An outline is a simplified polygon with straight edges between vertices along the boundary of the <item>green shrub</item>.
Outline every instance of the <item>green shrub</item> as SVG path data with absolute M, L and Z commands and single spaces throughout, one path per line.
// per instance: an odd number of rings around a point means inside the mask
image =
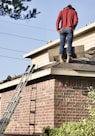
M 94 125 L 92 121 L 84 120 L 80 122 L 70 122 L 62 124 L 63 125 L 59 128 L 56 128 L 52 129 L 49 127 L 44 128 L 44 131 L 43 136 L 95 136 L 95 122 Z
M 43 136 L 57 136 L 59 133 L 59 129 L 58 128 L 52 129 L 48 126 L 46 127 L 44 127 L 43 130 Z
M 43 136 L 95 136 L 95 105 L 94 107 L 95 103 L 95 92 L 93 88 L 92 87 L 88 88 L 89 90 L 88 96 L 92 101 L 93 105 L 89 105 L 88 107 L 89 115 L 89 119 L 85 119 L 79 122 L 73 122 L 63 123 L 60 128 L 57 128 L 51 129 L 49 126 L 44 128 L 43 131 Z

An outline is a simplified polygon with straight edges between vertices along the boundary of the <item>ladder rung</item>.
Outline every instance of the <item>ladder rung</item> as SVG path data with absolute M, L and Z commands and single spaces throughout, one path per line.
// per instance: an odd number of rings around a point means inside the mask
M 37 112 L 33 111 L 31 111 L 29 112 L 35 114 Z
M 34 127 L 35 123 L 31 123 L 28 125 L 33 125 Z
M 5 111 L 5 113 L 9 113 L 9 111 Z
M 36 87 L 32 87 L 32 91 L 34 89 L 35 90 L 38 88 Z
M 4 136 L 4 134 L 2 133 L 0 133 L 0 136 Z
M 9 120 L 7 118 L 6 121 L 2 121 L 4 120 L 0 121 L 0 124 L 4 122 L 4 124 L 9 122 Z
M 31 99 L 31 101 L 36 101 L 36 99 Z
M 0 124 L 4 122 L 2 121 L 0 121 Z
M 9 103 L 14 103 L 14 101 L 10 101 Z
M 16 103 L 18 101 L 14 100 L 16 101 L 11 101 L 8 103 Z

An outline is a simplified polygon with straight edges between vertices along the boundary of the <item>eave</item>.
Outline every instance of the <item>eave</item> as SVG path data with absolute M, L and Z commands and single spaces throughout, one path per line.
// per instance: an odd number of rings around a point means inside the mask
M 46 68 L 42 67 L 41 69 L 35 70 L 35 72 L 31 74 L 30 75 L 28 82 L 29 81 L 30 81 L 40 78 L 51 75 L 57 75 L 61 76 L 65 77 L 63 76 L 76 77 L 84 77 L 95 78 L 95 66 L 93 65 L 90 70 L 90 65 L 87 65 L 83 64 L 85 65 L 75 64 L 75 67 L 74 64 L 59 64 L 53 63 L 55 64 L 45 67 Z M 17 85 L 18 84 L 19 84 L 21 78 L 21 77 L 14 80 L 9 81 L 5 83 L 0 84 L 0 90 L 2 90 L 2 89 Z M 84 65 L 86 66 L 84 67 L 83 67 Z M 79 67 L 80 66 L 82 67 Z

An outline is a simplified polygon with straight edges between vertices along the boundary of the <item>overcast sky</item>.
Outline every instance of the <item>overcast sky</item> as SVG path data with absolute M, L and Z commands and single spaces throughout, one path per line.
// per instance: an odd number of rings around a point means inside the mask
M 41 11 L 41 13 L 37 15 L 37 18 L 33 18 L 30 20 L 17 20 L 11 19 L 8 17 L 0 17 L 0 81 L 1 81 L 7 78 L 8 75 L 14 76 L 17 75 L 22 74 L 25 70 L 28 64 L 30 64 L 30 59 L 27 59 L 23 58 L 23 57 L 26 52 L 30 52 L 40 47 L 45 45 L 48 42 L 46 41 L 53 40 L 51 41 L 58 39 L 59 37 L 58 33 L 56 31 L 55 25 L 56 19 L 60 10 L 64 8 L 67 4 L 71 4 L 76 10 L 78 14 L 79 18 L 79 22 L 77 27 L 76 30 L 81 28 L 85 26 L 85 25 L 89 25 L 91 23 L 95 22 L 95 0 L 82 0 L 84 1 L 78 0 L 52 0 L 32 0 L 30 4 L 30 8 L 37 8 L 37 11 Z

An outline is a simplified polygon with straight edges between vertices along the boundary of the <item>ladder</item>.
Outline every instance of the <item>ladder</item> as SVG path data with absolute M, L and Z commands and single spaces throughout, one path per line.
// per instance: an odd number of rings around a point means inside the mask
M 29 123 L 29 135 L 31 135 L 32 132 L 33 134 L 34 136 L 35 134 L 35 127 L 36 123 L 35 125 L 36 121 L 36 105 L 37 99 L 36 101 L 37 97 L 37 84 L 33 84 L 32 87 L 30 97 L 30 110 Z M 32 130 L 33 132 L 30 131 Z
M 0 122 L 0 136 L 3 136 L 5 130 L 9 122 L 11 117 L 14 112 L 15 109 L 18 104 L 21 97 L 20 95 L 24 88 L 28 82 L 29 76 L 30 78 L 30 73 L 32 73 L 34 69 L 35 65 L 33 64 L 32 66 L 30 65 L 29 64 L 25 72 L 22 76 L 19 83 L 16 88 L 14 93 L 6 109 L 3 115 L 2 114 L 2 118 Z

